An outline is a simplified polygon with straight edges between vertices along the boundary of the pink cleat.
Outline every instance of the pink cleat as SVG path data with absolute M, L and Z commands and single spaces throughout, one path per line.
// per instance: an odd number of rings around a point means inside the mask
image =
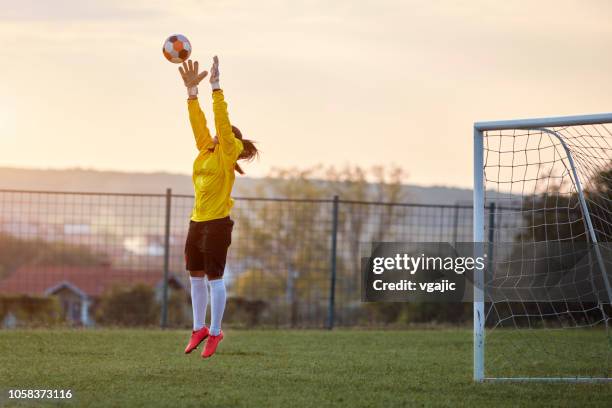
M 221 330 L 218 336 L 210 335 L 210 336 L 207 341 L 204 349 L 202 353 L 202 357 L 204 358 L 208 358 L 215 354 L 217 348 L 219 344 L 223 338 L 223 331 Z
M 188 354 L 198 347 L 199 344 L 206 339 L 209 335 L 209 330 L 205 325 L 201 330 L 193 331 L 189 342 L 185 350 L 185 354 Z

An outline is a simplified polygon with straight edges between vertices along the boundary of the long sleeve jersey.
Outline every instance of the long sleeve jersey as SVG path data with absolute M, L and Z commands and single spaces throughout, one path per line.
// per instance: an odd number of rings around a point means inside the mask
M 213 108 L 215 127 L 219 143 L 215 144 L 208 129 L 206 119 L 197 99 L 188 99 L 188 108 L 190 121 L 199 153 L 193 164 L 193 180 L 195 199 L 191 220 L 200 222 L 227 217 L 233 205 L 233 199 L 230 197 L 235 179 L 234 169 L 238 157 L 244 148 L 242 142 L 234 136 L 222 90 L 213 91 Z

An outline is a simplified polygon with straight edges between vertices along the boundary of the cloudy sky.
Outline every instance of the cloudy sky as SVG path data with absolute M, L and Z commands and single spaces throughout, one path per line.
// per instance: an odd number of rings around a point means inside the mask
M 207 66 L 214 53 L 221 59 L 221 80 L 230 108 L 230 117 L 246 136 L 258 140 L 263 154 L 260 161 L 246 166 L 249 176 L 265 176 L 272 167 L 357 164 L 363 166 L 392 163 L 402 166 L 409 175 L 405 182 L 427 185 L 471 186 L 471 125 L 474 121 L 612 111 L 612 2 L 547 0 L 531 1 L 427 1 L 357 0 L 347 1 L 199 0 L 165 1 L 65 0 L 0 0 L 0 32 L 4 46 L 0 48 L 0 165 L 43 168 L 77 167 L 134 171 L 166 171 L 189 174 L 195 150 L 186 112 L 185 91 L 175 66 L 162 58 L 162 41 L 172 33 L 183 33 L 193 42 L 193 56 Z M 200 91 L 205 110 L 212 111 L 206 85 Z

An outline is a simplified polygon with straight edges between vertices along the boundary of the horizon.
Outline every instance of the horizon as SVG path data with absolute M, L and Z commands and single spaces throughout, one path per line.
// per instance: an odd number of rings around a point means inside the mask
M 76 167 L 56 168 L 17 167 L 11 166 L 0 165 L 0 171 L 4 170 L 27 171 L 53 171 L 64 172 L 77 171 L 97 173 L 116 173 L 124 175 L 142 175 L 147 176 L 162 175 L 186 177 L 192 178 L 192 174 L 164 171 L 135 171 L 112 169 L 103 169 Z M 425 185 L 412 182 L 409 178 L 401 181 L 401 185 L 406 186 L 410 186 L 420 188 L 433 188 L 465 190 L 472 190 L 471 186 L 466 187 L 450 185 L 434 184 Z M 247 174 L 239 177 L 242 179 L 252 179 L 257 180 L 274 179 L 278 178 L 272 175 L 255 176 Z M 320 177 L 314 177 L 310 179 L 325 181 L 327 179 Z M 377 182 L 366 178 L 366 181 L 371 184 Z M 0 190 L 5 188 L 0 185 Z

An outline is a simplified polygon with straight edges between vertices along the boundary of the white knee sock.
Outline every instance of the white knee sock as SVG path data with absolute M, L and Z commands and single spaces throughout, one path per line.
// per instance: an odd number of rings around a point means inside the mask
M 226 290 L 223 278 L 215 280 L 209 281 L 211 296 L 211 320 L 210 333 L 215 336 L 219 335 L 221 328 L 221 323 L 226 302 Z
M 191 287 L 191 293 L 193 316 L 193 331 L 199 330 L 205 326 L 206 313 L 208 302 L 208 290 L 205 279 L 204 277 L 190 277 Z

